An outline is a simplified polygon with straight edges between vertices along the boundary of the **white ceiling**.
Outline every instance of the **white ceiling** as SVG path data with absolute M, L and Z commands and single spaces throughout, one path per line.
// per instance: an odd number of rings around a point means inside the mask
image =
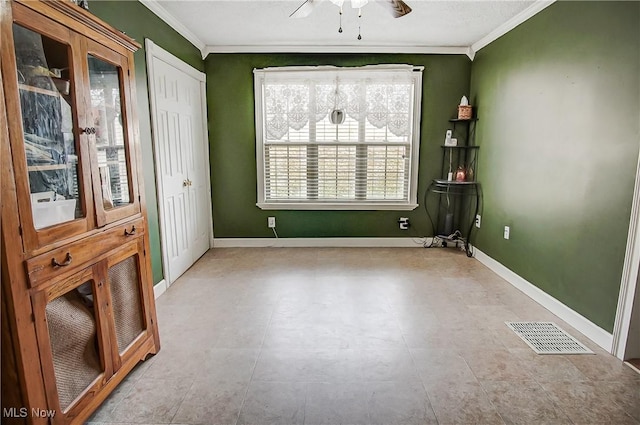
M 388 11 L 372 0 L 362 10 L 362 18 L 358 19 L 356 9 L 352 9 L 346 0 L 342 23 L 343 33 L 339 34 L 339 9 L 329 1 L 317 1 L 312 14 L 305 18 L 297 19 L 288 17 L 304 0 L 207 0 L 140 0 L 147 6 L 200 49 L 204 57 L 210 52 L 386 52 L 409 53 L 466 53 L 472 58 L 477 50 L 549 5 L 553 1 L 527 0 L 404 0 L 414 10 L 405 17 L 394 19 Z M 362 40 L 357 40 L 359 23 L 361 27 Z

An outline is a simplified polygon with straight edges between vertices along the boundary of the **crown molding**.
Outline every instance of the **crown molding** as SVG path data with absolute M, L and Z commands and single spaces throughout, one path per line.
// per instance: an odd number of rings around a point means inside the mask
M 168 25 L 176 31 L 196 47 L 202 53 L 203 59 L 207 56 L 204 54 L 205 44 L 202 40 L 184 25 L 180 22 L 169 12 L 156 1 L 158 0 L 139 0 L 141 3 Z
M 474 60 L 475 55 L 478 51 L 557 1 L 558 0 L 537 0 L 529 7 L 470 46 L 404 46 L 382 45 L 364 45 L 360 43 L 351 45 L 298 45 L 294 44 L 252 45 L 207 45 L 196 35 L 155 0 L 138 0 L 148 9 L 200 50 L 203 60 L 211 53 L 346 53 L 388 53 L 421 54 L 463 54 Z
M 302 45 L 288 44 L 286 45 L 207 45 L 202 52 L 205 59 L 208 54 L 231 53 L 393 53 L 416 54 L 465 54 L 471 58 L 469 46 L 455 46 L 451 47 L 443 46 L 401 46 L 369 45 Z
M 537 0 L 535 3 L 492 31 L 484 37 L 472 44 L 469 49 L 469 57 L 473 60 L 476 52 L 512 30 L 519 25 L 526 21 L 552 4 L 557 0 Z

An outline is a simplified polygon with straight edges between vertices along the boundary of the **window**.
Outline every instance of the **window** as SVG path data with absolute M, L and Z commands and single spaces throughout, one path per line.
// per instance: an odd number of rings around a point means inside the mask
M 255 82 L 258 189 L 258 207 L 265 209 L 386 209 L 409 210 L 417 207 L 417 183 L 422 69 L 407 65 L 381 65 L 355 68 L 304 67 L 267 68 L 254 71 Z

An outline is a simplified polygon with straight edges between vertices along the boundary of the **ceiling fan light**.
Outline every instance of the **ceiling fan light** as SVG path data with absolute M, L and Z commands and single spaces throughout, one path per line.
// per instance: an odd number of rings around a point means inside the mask
M 344 0 L 330 0 L 332 3 L 339 7 L 342 7 L 344 3 Z
M 352 8 L 359 8 L 357 9 L 364 7 L 368 2 L 368 0 L 351 0 L 351 4 Z

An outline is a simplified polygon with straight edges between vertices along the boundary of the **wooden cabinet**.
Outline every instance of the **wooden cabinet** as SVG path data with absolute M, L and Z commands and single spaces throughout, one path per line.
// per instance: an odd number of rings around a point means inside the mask
M 135 83 L 133 72 L 133 53 L 140 45 L 69 1 L 1 0 L 2 80 L 0 109 L 2 196 L 2 423 L 81 424 L 139 361 L 160 350 L 152 283 L 136 114 L 134 109 Z

